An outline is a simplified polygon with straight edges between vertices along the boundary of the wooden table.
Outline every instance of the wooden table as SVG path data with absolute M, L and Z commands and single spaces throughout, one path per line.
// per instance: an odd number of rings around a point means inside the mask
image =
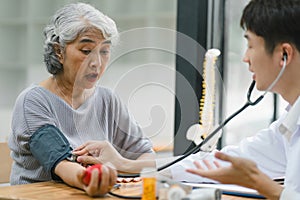
M 39 182 L 41 183 L 28 184 L 24 185 L 8 186 L 0 187 L 0 199 L 9 200 L 69 200 L 74 200 L 72 199 L 80 200 L 84 200 L 99 199 L 103 200 L 121 199 L 107 195 L 104 197 L 93 198 L 88 196 L 84 191 L 68 186 L 62 183 L 48 182 Z M 124 183 L 121 188 L 115 189 L 114 193 L 125 195 L 136 196 L 140 195 L 141 191 L 141 184 L 131 183 Z M 221 200 L 249 200 L 252 198 L 246 198 L 233 196 L 223 195 Z

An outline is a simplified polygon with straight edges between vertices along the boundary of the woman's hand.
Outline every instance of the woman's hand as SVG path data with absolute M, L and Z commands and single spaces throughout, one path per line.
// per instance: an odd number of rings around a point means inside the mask
M 117 171 L 112 168 L 108 166 L 104 165 L 102 165 L 102 169 L 101 178 L 99 178 L 99 173 L 98 169 L 96 169 L 92 170 L 90 181 L 88 185 L 85 185 L 84 181 L 83 180 L 85 173 L 86 168 L 77 163 L 66 161 L 68 160 L 63 160 L 56 165 L 55 170 L 55 174 L 59 176 L 66 184 L 85 190 L 88 195 L 93 196 L 97 196 L 106 194 L 114 185 L 116 183 L 117 177 Z
M 83 164 L 84 165 L 88 165 L 100 163 L 105 164 L 105 163 L 109 163 L 116 167 L 118 170 L 122 164 L 122 162 L 124 159 L 109 142 L 105 141 L 90 141 L 80 146 L 74 150 L 74 154 L 78 155 L 77 161 Z
M 221 160 L 226 161 L 231 163 L 231 166 L 226 167 L 217 166 L 214 170 L 211 166 L 207 166 L 208 170 L 203 169 L 201 165 L 197 162 L 195 162 L 197 169 L 187 169 L 187 173 L 188 172 L 204 177 L 218 181 L 222 183 L 229 184 L 234 184 L 239 185 L 257 190 L 261 194 L 270 199 L 279 199 L 281 192 L 283 188 L 275 182 L 273 181 L 266 175 L 259 170 L 254 162 L 248 159 L 237 157 L 230 156 L 220 152 L 216 152 L 215 157 Z
M 104 165 L 102 165 L 102 169 L 101 178 L 99 178 L 99 173 L 98 169 L 93 169 L 91 174 L 91 178 L 89 184 L 86 186 L 83 182 L 84 171 L 79 173 L 78 174 L 78 178 L 81 182 L 82 185 L 83 183 L 83 188 L 89 196 L 101 196 L 105 194 L 110 191 L 110 190 L 114 185 L 115 184 L 117 179 L 117 175 L 116 171 L 108 166 Z

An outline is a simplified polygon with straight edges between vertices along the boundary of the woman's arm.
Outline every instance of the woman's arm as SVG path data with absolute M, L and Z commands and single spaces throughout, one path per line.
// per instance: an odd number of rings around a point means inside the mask
M 117 177 L 115 170 L 107 166 L 103 165 L 102 166 L 101 180 L 100 182 L 99 175 L 99 171 L 96 169 L 93 170 L 91 175 L 91 179 L 89 185 L 86 186 L 83 182 L 83 178 L 85 171 L 86 168 L 77 163 L 66 161 L 68 160 L 64 160 L 57 164 L 54 171 L 56 175 L 57 175 L 66 183 L 71 186 L 81 189 L 85 190 L 88 195 L 93 196 L 97 196 L 106 194 L 113 186 L 115 184 L 116 180 L 116 175 Z
M 75 149 L 74 153 L 78 155 L 77 161 L 84 164 L 109 163 L 116 167 L 118 171 L 126 173 L 139 173 L 143 167 L 156 167 L 155 158 L 155 153 L 145 153 L 140 156 L 137 160 L 133 160 L 125 158 L 119 154 L 113 146 L 109 142 L 105 141 L 91 141 L 86 143 Z
M 135 160 L 132 160 L 124 158 L 123 159 L 121 163 L 119 171 L 125 173 L 139 173 L 143 168 L 148 167 L 156 168 L 155 154 L 153 153 L 145 153 Z
M 187 169 L 188 172 L 204 177 L 208 178 L 213 179 L 222 183 L 229 184 L 235 184 L 254 189 L 269 199 L 274 200 L 279 200 L 283 187 L 269 178 L 268 176 L 261 172 L 253 161 L 243 158 L 230 156 L 220 152 L 215 153 L 215 157 L 221 160 L 230 162 L 232 164 L 227 167 L 220 167 L 214 168 L 214 170 L 212 166 L 207 165 L 208 170 L 203 169 L 199 163 L 195 162 L 197 169 Z

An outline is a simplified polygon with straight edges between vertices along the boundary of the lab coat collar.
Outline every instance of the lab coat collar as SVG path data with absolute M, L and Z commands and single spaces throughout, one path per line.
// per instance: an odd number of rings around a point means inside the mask
M 280 134 L 284 135 L 287 139 L 289 142 L 292 135 L 296 130 L 298 125 L 300 125 L 300 95 L 297 100 L 295 102 L 293 106 L 289 106 L 289 110 L 286 116 L 283 120 L 279 126 L 279 131 L 282 133 Z

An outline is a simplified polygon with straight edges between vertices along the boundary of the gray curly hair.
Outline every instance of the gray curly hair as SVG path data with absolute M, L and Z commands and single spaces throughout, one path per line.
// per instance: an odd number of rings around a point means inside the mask
M 111 19 L 92 6 L 88 4 L 82 3 L 72 3 L 74 4 L 69 4 L 60 9 L 55 13 L 50 22 L 45 28 L 44 31 L 45 40 L 44 47 L 44 61 L 46 65 L 48 72 L 54 75 L 59 73 L 63 71 L 63 67 L 59 60 L 57 56 L 57 48 L 59 47 L 61 51 L 64 51 L 66 44 L 67 44 L 75 40 L 79 35 L 89 28 L 94 27 L 102 32 L 104 38 L 111 41 L 112 45 L 116 45 L 118 41 L 119 35 L 115 22 Z

